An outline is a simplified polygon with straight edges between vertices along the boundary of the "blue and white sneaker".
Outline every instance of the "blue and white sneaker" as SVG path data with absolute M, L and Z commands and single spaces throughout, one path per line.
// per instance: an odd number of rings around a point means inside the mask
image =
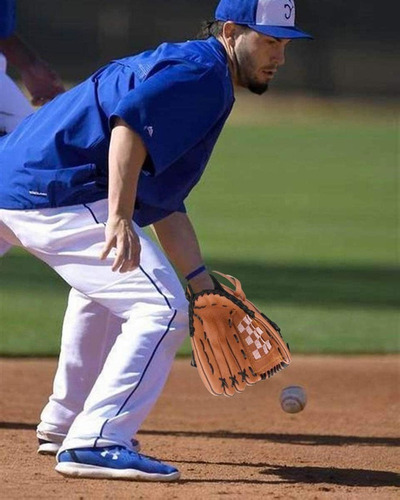
M 66 476 L 90 478 L 119 479 L 145 481 L 170 481 L 177 480 L 180 476 L 180 472 L 175 468 L 150 457 L 143 455 L 120 446 L 109 446 L 101 448 L 77 448 L 63 451 L 57 457 L 58 464 L 55 468 L 56 471 Z
M 38 446 L 37 453 L 41 455 L 45 455 L 56 456 L 62 444 L 63 438 L 57 442 L 44 439 L 38 437 Z M 140 442 L 137 439 L 133 438 L 131 439 L 132 451 L 139 452 L 141 448 Z

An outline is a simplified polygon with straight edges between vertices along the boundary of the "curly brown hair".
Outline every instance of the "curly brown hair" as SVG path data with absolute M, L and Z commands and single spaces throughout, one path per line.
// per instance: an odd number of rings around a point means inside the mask
M 217 37 L 221 35 L 222 33 L 224 22 L 222 21 L 211 20 L 207 21 L 203 21 L 201 25 L 200 30 L 195 38 L 200 39 L 206 39 L 212 36 Z
M 200 30 L 197 35 L 196 38 L 201 40 L 206 39 L 212 36 L 215 37 L 222 35 L 223 29 L 225 22 L 223 21 L 210 20 L 208 21 L 204 21 L 202 22 Z M 239 25 L 240 31 L 244 32 L 251 29 L 246 25 Z

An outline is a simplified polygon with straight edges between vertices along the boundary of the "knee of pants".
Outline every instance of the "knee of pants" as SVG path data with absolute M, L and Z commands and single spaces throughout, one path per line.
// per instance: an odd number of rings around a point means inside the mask
M 173 321 L 171 335 L 175 336 L 177 342 L 181 343 L 189 333 L 189 324 L 188 307 L 188 303 L 185 296 L 183 292 L 177 298 L 176 296 L 172 302 L 171 300 L 171 307 L 175 312 L 175 316 Z
M 188 302 L 185 295 L 183 288 L 179 293 L 175 295 L 173 299 L 170 302 L 171 307 L 175 310 L 177 311 L 177 317 L 179 317 L 182 321 L 186 321 L 187 323 L 188 313 Z

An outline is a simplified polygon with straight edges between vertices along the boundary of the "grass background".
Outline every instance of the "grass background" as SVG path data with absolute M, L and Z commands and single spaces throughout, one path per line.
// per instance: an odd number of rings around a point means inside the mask
M 273 101 L 270 97 L 261 101 L 241 100 L 223 133 L 205 175 L 191 197 L 187 207 L 196 226 L 208 267 L 238 276 L 250 299 L 278 323 L 293 352 L 317 353 L 386 353 L 399 351 L 399 319 L 400 292 L 397 248 L 398 226 L 398 129 L 393 110 L 341 102 L 289 99 L 282 104 L 279 97 Z M 58 353 L 61 325 L 68 288 L 51 270 L 21 250 L 14 249 L 0 260 L 0 355 L 54 355 Z M 188 342 L 180 353 L 189 353 Z

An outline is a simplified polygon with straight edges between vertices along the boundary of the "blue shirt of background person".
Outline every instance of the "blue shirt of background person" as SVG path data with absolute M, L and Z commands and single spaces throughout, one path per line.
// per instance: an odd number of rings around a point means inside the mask
M 0 0 L 0 38 L 6 38 L 13 34 L 15 30 L 16 26 L 16 14 L 15 12 L 16 8 L 14 0 Z
M 148 225 L 176 211 L 185 211 L 183 201 L 200 178 L 234 102 L 233 91 L 224 48 L 214 37 L 204 41 L 193 41 L 177 44 L 163 44 L 155 50 L 111 62 L 78 86 L 61 95 L 29 117 L 9 136 L 0 140 L 0 207 L 8 209 L 32 209 L 65 206 L 96 201 L 107 197 L 108 172 L 108 149 L 113 120 L 118 116 L 124 120 L 140 135 L 146 146 L 148 155 L 139 179 L 134 219 L 140 226 Z

